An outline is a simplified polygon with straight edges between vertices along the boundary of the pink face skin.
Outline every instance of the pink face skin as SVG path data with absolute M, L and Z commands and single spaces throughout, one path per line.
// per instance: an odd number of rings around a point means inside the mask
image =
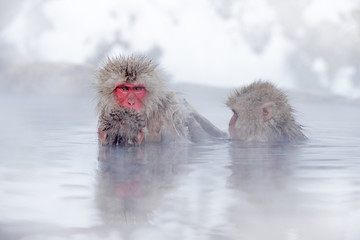
M 141 112 L 143 108 L 143 99 L 145 98 L 146 94 L 146 88 L 142 85 L 124 84 L 120 84 L 122 85 L 117 86 L 114 93 L 116 98 L 121 106 L 123 107 L 127 107 L 135 110 Z

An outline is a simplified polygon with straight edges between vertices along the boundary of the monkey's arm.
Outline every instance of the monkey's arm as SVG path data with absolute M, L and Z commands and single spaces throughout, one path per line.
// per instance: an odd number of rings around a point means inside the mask
M 128 108 L 121 107 L 112 110 L 111 112 L 106 114 L 104 113 L 100 116 L 99 123 L 99 137 L 100 141 L 104 144 L 117 145 L 135 145 L 140 144 L 143 138 L 143 129 L 145 125 L 145 121 L 143 115 L 132 109 Z
M 162 104 L 158 111 L 154 111 L 154 114 L 150 114 L 151 118 L 147 120 L 145 135 L 145 141 L 150 142 L 189 142 L 187 141 L 195 142 L 208 141 L 206 140 L 227 138 L 227 134 L 221 131 L 200 114 L 181 97 L 176 92 L 168 92 L 160 99 Z
M 227 134 L 219 129 L 203 116 L 198 113 L 192 106 L 187 103 L 185 99 L 184 100 L 184 105 L 186 108 L 187 114 L 187 118 L 186 120 L 189 131 L 190 136 L 192 141 L 197 142 L 208 139 L 218 138 L 217 139 L 227 138 Z
M 219 138 L 223 138 L 227 137 L 227 134 L 219 129 L 215 126 L 207 119 L 201 115 L 197 112 L 193 112 L 190 116 L 191 117 L 196 121 L 205 132 L 214 137 Z

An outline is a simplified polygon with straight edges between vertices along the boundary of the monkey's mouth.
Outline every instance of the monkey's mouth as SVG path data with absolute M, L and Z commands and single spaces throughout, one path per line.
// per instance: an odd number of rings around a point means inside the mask
M 231 119 L 230 118 L 229 126 L 229 130 L 230 134 L 234 132 L 235 128 L 235 124 L 238 118 L 238 115 L 235 110 L 231 110 L 233 111 L 233 115 Z
M 231 119 L 230 118 L 229 126 L 235 125 L 236 120 L 238 119 L 238 115 L 235 110 L 231 110 L 233 111 L 233 115 Z

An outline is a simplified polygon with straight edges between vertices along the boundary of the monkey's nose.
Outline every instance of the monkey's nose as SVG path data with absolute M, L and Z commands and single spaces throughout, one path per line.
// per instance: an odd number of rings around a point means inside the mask
M 135 97 L 131 95 L 130 97 L 129 95 L 128 102 L 129 106 L 134 106 L 136 102 L 136 98 Z

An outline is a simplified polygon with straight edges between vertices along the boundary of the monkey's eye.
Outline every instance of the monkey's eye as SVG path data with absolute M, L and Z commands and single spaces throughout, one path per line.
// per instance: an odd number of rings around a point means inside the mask
M 140 91 L 144 89 L 144 87 L 135 87 L 134 90 L 136 91 Z
M 124 86 L 123 87 L 122 85 L 121 90 L 126 91 L 130 90 L 129 89 L 128 87 Z

